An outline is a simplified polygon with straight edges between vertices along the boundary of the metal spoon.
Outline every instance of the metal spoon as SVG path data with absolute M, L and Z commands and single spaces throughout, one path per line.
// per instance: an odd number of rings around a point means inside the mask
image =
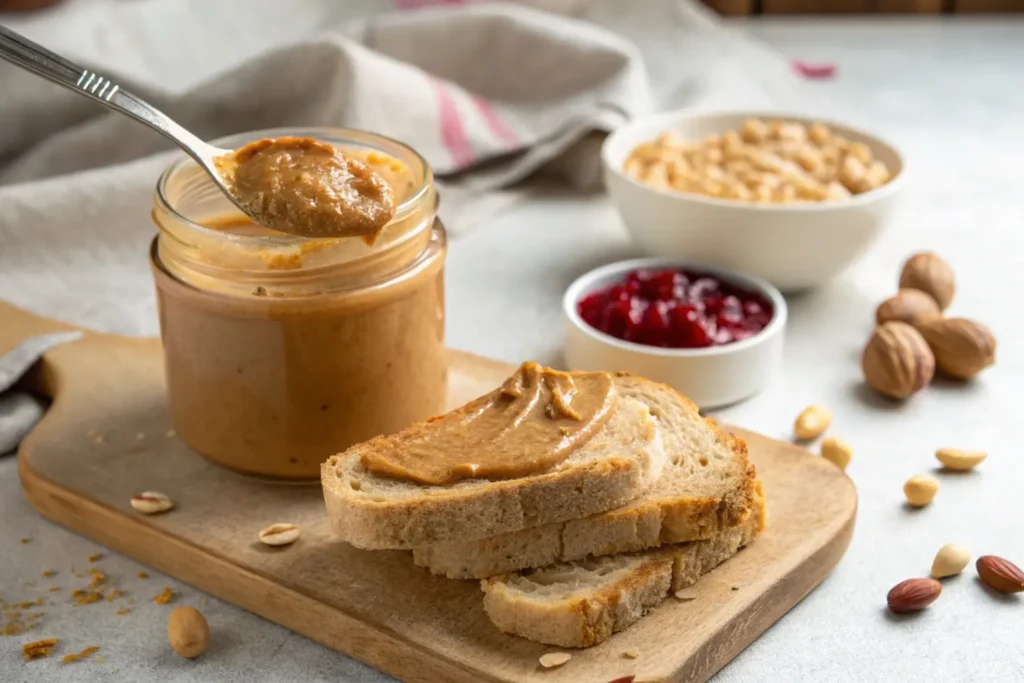
M 148 126 L 174 142 L 198 163 L 211 177 L 216 184 L 238 209 L 248 216 L 258 225 L 262 222 L 239 203 L 219 173 L 214 163 L 214 158 L 230 154 L 234 150 L 222 149 L 206 143 L 151 105 L 103 76 L 79 66 L 67 59 L 0 25 L 0 58 L 12 63 L 100 103 L 113 110 L 130 117 Z

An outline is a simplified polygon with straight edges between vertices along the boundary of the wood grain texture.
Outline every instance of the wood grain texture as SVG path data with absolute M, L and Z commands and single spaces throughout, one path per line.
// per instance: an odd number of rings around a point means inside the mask
M 953 12 L 958 13 L 1017 13 L 1024 12 L 1024 0 L 953 0 Z
M 500 633 L 485 617 L 478 582 L 446 580 L 414 567 L 407 551 L 359 551 L 330 536 L 319 486 L 269 484 L 228 472 L 199 458 L 173 436 L 165 400 L 159 341 L 86 334 L 83 339 L 51 350 L 31 378 L 35 387 L 56 397 L 50 412 L 22 445 L 18 467 L 26 496 L 44 516 L 114 549 L 410 683 L 461 682 L 601 682 L 632 674 L 638 682 L 703 680 L 713 674 L 813 589 L 842 557 L 853 533 L 857 497 L 851 481 L 830 463 L 796 447 L 737 429 L 748 441 L 768 498 L 769 523 L 766 534 L 698 583 L 699 598 L 685 603 L 670 599 L 639 623 L 596 647 L 575 652 L 572 661 L 557 670 L 541 670 L 536 660 L 551 648 Z M 451 351 L 452 405 L 496 387 L 510 369 L 503 363 Z M 29 315 L 0 303 L 0 354 L 25 337 L 66 326 Z M 168 493 L 179 505 L 173 512 L 149 518 L 135 513 L 127 502 L 134 492 L 154 489 Z M 301 524 L 304 536 L 294 545 L 276 550 L 257 541 L 257 530 L 279 520 Z M 634 648 L 640 658 L 625 660 L 621 653 Z

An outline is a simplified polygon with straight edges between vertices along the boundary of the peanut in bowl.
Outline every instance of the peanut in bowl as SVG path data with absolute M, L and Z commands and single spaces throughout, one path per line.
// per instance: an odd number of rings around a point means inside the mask
M 783 113 L 743 112 L 699 115 L 688 112 L 672 112 L 636 120 L 617 130 L 605 141 L 602 151 L 606 187 L 634 242 L 650 256 L 692 259 L 762 277 L 784 291 L 798 291 L 823 284 L 842 272 L 870 247 L 897 210 L 906 175 L 903 157 L 893 146 L 876 137 L 838 123 Z

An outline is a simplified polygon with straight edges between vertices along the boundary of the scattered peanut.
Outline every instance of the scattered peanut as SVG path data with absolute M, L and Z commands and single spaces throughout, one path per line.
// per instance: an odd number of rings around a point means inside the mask
M 572 656 L 571 654 L 563 652 L 553 652 L 542 655 L 539 659 L 541 666 L 545 668 L 553 668 L 561 666 L 568 662 Z
M 925 506 L 932 502 L 939 488 L 939 483 L 937 479 L 928 475 L 919 474 L 911 477 L 905 484 L 903 490 L 908 501 L 912 506 L 919 507 Z
M 206 620 L 200 612 L 192 607 L 181 606 L 174 609 L 170 614 L 168 620 L 168 639 L 174 651 L 183 657 L 191 659 L 199 656 L 207 650 L 209 642 L 209 628 Z
M 945 468 L 958 471 L 969 471 L 982 462 L 987 458 L 987 453 L 979 451 L 969 451 L 952 448 L 943 448 L 937 450 L 935 454 L 937 459 L 942 463 Z
M 957 575 L 967 566 L 970 558 L 970 551 L 968 547 L 958 544 L 948 544 L 941 547 L 934 559 L 931 570 L 931 576 L 937 579 Z
M 133 496 L 130 501 L 132 507 L 136 510 L 144 514 L 155 514 L 167 511 L 174 507 L 174 502 L 165 494 L 158 492 L 149 491 Z
M 674 596 L 681 601 L 688 601 L 696 599 L 697 595 L 698 595 L 696 589 L 692 587 L 681 589 L 674 593 Z
M 296 541 L 300 535 L 300 528 L 296 525 L 288 523 L 276 523 L 261 530 L 258 535 L 260 541 L 265 544 L 271 546 L 282 546 L 290 544 Z
M 794 424 L 794 432 L 797 438 L 801 440 L 811 440 L 816 438 L 822 434 L 830 425 L 832 418 L 832 414 L 826 407 L 819 405 L 811 405 L 804 409 L 797 417 Z
M 739 131 L 731 130 L 690 142 L 673 130 L 634 148 L 622 166 L 627 174 L 653 187 L 739 201 L 785 203 L 836 201 L 880 187 L 891 179 L 891 173 L 884 163 L 876 160 L 867 146 L 832 133 L 827 126 L 817 123 L 808 127 L 796 122 L 775 121 L 767 122 L 752 118 L 745 121 Z
M 828 437 L 822 441 L 821 448 L 821 455 L 825 458 L 833 463 L 843 470 L 847 468 L 852 457 L 852 447 L 844 441 L 836 437 Z

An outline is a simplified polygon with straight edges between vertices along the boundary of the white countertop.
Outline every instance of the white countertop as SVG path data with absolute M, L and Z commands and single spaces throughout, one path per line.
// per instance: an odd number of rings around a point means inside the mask
M 838 77 L 815 86 L 898 144 L 912 163 L 906 212 L 860 264 L 824 290 L 791 300 L 784 376 L 767 392 L 717 416 L 775 437 L 787 437 L 796 413 L 810 402 L 825 403 L 836 413 L 833 431 L 856 448 L 849 474 L 859 487 L 860 509 L 854 540 L 844 560 L 823 584 L 722 671 L 717 681 L 1024 681 L 1024 598 L 994 596 L 979 586 L 972 567 L 945 585 L 941 599 L 917 618 L 895 619 L 885 609 L 885 594 L 898 580 L 927 574 L 936 549 L 948 542 L 966 543 L 978 554 L 1000 554 L 1024 566 L 1024 457 L 1016 451 L 1024 437 L 1017 390 L 1024 382 L 1024 349 L 1020 346 L 1024 233 L 1024 195 L 1019 178 L 1024 149 L 1024 21 L 1009 19 L 971 20 L 931 18 L 873 22 L 850 19 L 735 21 L 793 57 L 836 62 Z M 156 574 L 146 582 L 132 577 L 145 567 L 108 551 L 98 565 L 139 598 L 130 617 L 115 617 L 114 610 L 56 605 L 48 609 L 45 629 L 73 649 L 100 644 L 104 661 L 62 666 L 55 660 L 22 663 L 19 648 L 25 638 L 0 638 L 0 681 L 384 681 L 383 675 L 255 616 Z M 634 254 L 617 219 L 603 199 L 548 190 L 453 243 L 448 262 L 449 345 L 505 360 L 559 361 L 559 298 L 571 279 L 593 266 Z M 872 329 L 874 305 L 894 291 L 901 262 L 910 252 L 933 248 L 951 261 L 960 286 L 952 311 L 989 323 L 999 340 L 998 363 L 968 387 L 941 381 L 903 406 L 892 406 L 862 387 L 859 352 Z M 99 546 L 38 518 L 21 496 L 13 457 L 0 463 L 0 597 L 29 600 L 51 583 L 71 588 L 70 567 L 82 569 Z M 166 584 L 181 592 L 185 603 L 202 606 L 215 636 L 210 652 L 197 662 L 183 661 L 167 649 L 162 609 L 145 600 Z M 932 506 L 916 512 L 904 507 L 901 487 L 907 476 L 934 469 L 933 450 L 941 446 L 987 449 L 991 456 L 973 475 L 941 476 L 942 488 Z M 61 570 L 52 580 L 39 577 L 43 569 Z

